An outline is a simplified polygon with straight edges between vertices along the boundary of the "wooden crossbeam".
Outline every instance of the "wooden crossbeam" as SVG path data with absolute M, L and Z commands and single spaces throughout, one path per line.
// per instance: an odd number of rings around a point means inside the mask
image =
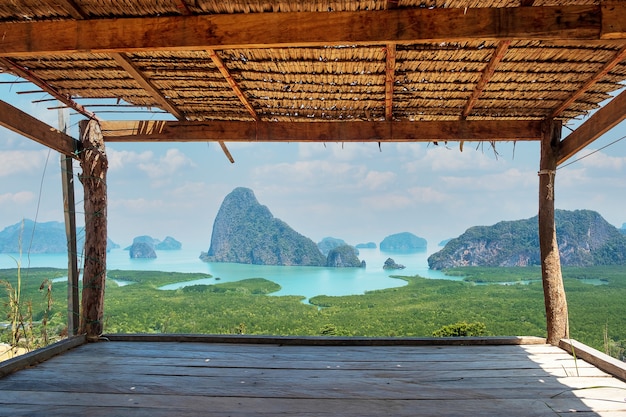
M 365 122 L 361 121 L 327 122 L 251 122 L 229 121 L 192 122 L 156 121 L 102 121 L 101 126 L 106 142 L 185 142 L 208 141 L 247 142 L 421 142 L 448 141 L 537 141 L 542 139 L 541 121 L 513 121 L 509 120 L 465 121 L 399 122 Z
M 111 56 L 124 70 L 126 70 L 133 79 L 152 97 L 157 101 L 162 108 L 170 113 L 179 120 L 186 120 L 185 115 L 165 97 L 162 93 L 143 73 L 131 60 L 126 54 L 118 53 L 112 53 Z M 220 141 L 220 144 L 225 154 L 231 163 L 234 163 L 234 159 L 224 143 Z
M 177 7 L 180 11 L 182 15 L 188 15 L 192 14 L 192 13 L 187 4 L 185 0 L 178 0 L 176 1 Z
M 67 10 L 74 19 L 87 19 L 89 16 L 82 10 L 80 6 L 78 6 L 74 0 L 56 0 L 56 2 Z
M 253 118 L 255 120 L 259 120 L 259 116 L 239 86 L 230 73 L 228 69 L 225 65 L 223 61 L 219 56 L 214 50 L 208 49 L 207 52 L 211 58 L 212 61 L 226 80 L 233 91 L 238 98 Z
M 1 100 L 0 101 L 0 125 L 14 132 L 26 137 L 72 158 L 77 158 L 77 152 L 80 148 L 80 143 L 68 135 L 44 123 L 11 105 Z
M 597 111 L 573 132 L 561 141 L 557 163 L 561 164 L 604 134 L 621 122 L 626 119 L 626 91 L 624 91 Z
M 594 85 L 598 82 L 616 66 L 626 58 L 626 46 L 624 46 L 615 54 L 613 58 L 609 61 L 595 74 L 590 78 L 575 92 L 563 102 L 563 103 L 553 110 L 549 118 L 556 118 L 574 102 Z
M 0 57 L 0 63 L 13 72 L 23 78 L 36 85 L 44 91 L 62 103 L 88 118 L 91 119 L 98 120 L 95 114 L 87 110 L 82 106 L 74 101 L 70 96 L 61 93 L 55 88 L 27 69 L 19 65 L 9 58 Z
M 137 18 L 33 21 L 20 23 L 0 23 L 1 42 L 0 55 L 6 56 L 82 52 L 120 52 L 154 50 L 183 50 L 301 46 L 315 46 L 357 44 L 374 44 L 465 41 L 470 40 L 552 40 L 573 41 L 607 39 L 626 39 L 626 32 L 621 23 L 626 15 L 626 2 L 617 2 L 609 8 L 595 5 L 493 8 L 403 8 L 373 11 L 337 12 L 300 12 L 166 16 Z
M 386 68 L 385 75 L 386 73 L 385 82 L 385 119 L 388 121 L 392 121 L 393 117 L 393 100 L 395 76 L 396 54 L 396 44 L 388 44 L 386 47 Z
M 461 119 L 465 119 L 471 112 L 480 96 L 488 83 L 491 79 L 498 65 L 504 57 L 511 43 L 511 40 L 506 40 L 498 43 L 498 44 L 490 60 L 484 69 L 479 80 L 476 85 L 472 94 L 465 105 L 461 115 Z
M 184 120 L 186 119 L 183 113 L 171 103 L 167 99 L 162 93 L 143 73 L 131 60 L 126 54 L 120 53 L 112 53 L 111 56 L 116 62 L 121 67 L 158 103 L 160 107 L 173 115 L 179 120 Z

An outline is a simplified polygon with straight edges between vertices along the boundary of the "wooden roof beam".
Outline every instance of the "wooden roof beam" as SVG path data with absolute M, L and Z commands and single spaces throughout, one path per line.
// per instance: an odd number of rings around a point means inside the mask
M 393 120 L 393 100 L 395 77 L 396 53 L 396 44 L 388 44 L 386 47 L 386 56 L 385 99 L 385 118 L 388 122 Z
M 602 39 L 626 39 L 626 2 L 617 2 L 607 6 L 584 5 L 457 9 L 453 8 L 403 8 L 374 11 L 336 12 L 301 12 L 165 16 L 138 18 L 35 21 L 15 23 L 0 23 L 0 31 L 3 35 L 0 45 L 0 55 L 9 56 L 80 52 L 126 52 L 152 50 L 182 50 L 344 45 L 349 44 L 363 44 L 384 45 L 392 43 L 447 42 L 474 40 L 533 40 L 578 42 Z
M 593 76 L 589 79 L 575 92 L 569 97 L 559 106 L 553 110 L 549 118 L 551 119 L 556 118 L 581 96 L 585 93 L 595 84 L 599 81 L 616 66 L 626 58 L 626 45 L 618 51 L 612 59 L 608 62 Z
M 231 88 L 240 101 L 253 118 L 255 120 L 259 120 L 259 116 L 239 86 L 230 73 L 228 69 L 225 65 L 223 61 L 217 54 L 215 50 L 208 49 L 207 52 L 211 58 L 212 62 L 216 66 Z
M 77 5 L 74 0 L 56 0 L 57 3 L 66 9 L 73 18 L 78 20 L 85 19 L 89 18 L 88 14 L 83 11 L 80 6 Z
M 559 165 L 587 146 L 621 122 L 626 119 L 626 91 L 623 91 L 604 106 L 596 111 L 592 116 L 560 142 L 559 156 L 557 162 Z
M 120 53 L 112 53 L 111 55 L 114 60 L 152 97 L 157 101 L 162 108 L 170 113 L 179 120 L 186 120 L 184 113 L 171 103 L 162 93 L 143 73 L 131 60 L 126 54 Z M 220 144 L 226 156 L 232 164 L 234 163 L 234 159 L 224 143 L 220 141 Z
M 77 152 L 80 148 L 80 143 L 68 135 L 51 126 L 44 123 L 11 105 L 1 100 L 0 101 L 0 125 L 8 129 L 70 157 L 77 158 Z
M 74 101 L 71 96 L 60 93 L 57 89 L 49 84 L 27 69 L 19 65 L 9 58 L 0 57 L 0 63 L 12 72 L 34 84 L 59 101 L 69 107 L 86 117 L 90 119 L 98 120 L 95 114 L 87 110 L 82 106 Z
M 466 119 L 471 112 L 487 84 L 491 79 L 498 65 L 504 57 L 511 43 L 511 40 L 506 40 L 498 43 L 498 44 L 488 64 L 484 69 L 480 78 L 472 94 L 466 103 L 461 115 L 462 120 Z
M 180 11 L 182 15 L 191 15 L 192 13 L 187 4 L 185 0 L 177 0 L 176 3 L 177 3 L 177 7 Z
M 484 120 L 467 121 L 393 122 L 368 122 L 356 121 L 334 122 L 261 122 L 220 121 L 200 122 L 149 121 L 102 121 L 101 126 L 106 142 L 192 142 L 211 141 L 244 142 L 423 142 L 446 141 L 539 141 L 542 136 L 541 121 Z
M 163 109 L 170 113 L 179 120 L 186 120 L 185 115 L 168 100 L 162 93 L 143 73 L 131 60 L 126 54 L 120 53 L 112 53 L 110 55 L 116 62 L 122 68 L 142 87 Z

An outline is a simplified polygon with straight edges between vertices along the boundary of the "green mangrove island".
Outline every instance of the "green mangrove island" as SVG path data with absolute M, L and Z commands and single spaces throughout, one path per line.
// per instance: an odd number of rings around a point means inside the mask
M 542 283 L 535 278 L 541 275 L 538 267 L 465 267 L 446 270 L 447 274 L 464 276 L 462 281 L 428 279 L 417 276 L 393 276 L 408 282 L 405 286 L 342 297 L 318 296 L 305 303 L 301 297 L 271 295 L 279 289 L 278 285 L 261 277 L 234 282 L 189 286 L 174 290 L 160 290 L 164 285 L 210 277 L 206 274 L 144 271 L 109 270 L 106 290 L 104 328 L 106 333 L 187 333 L 212 334 L 307 335 L 418 337 L 469 335 L 512 336 L 516 335 L 545 336 L 545 316 Z M 16 336 L 10 329 L 18 329 L 19 342 L 36 347 L 57 339 L 66 332 L 67 295 L 66 271 L 61 269 L 33 268 L 28 270 L 0 269 L 0 281 L 6 291 L 0 294 L 0 342 L 10 343 Z M 626 294 L 626 270 L 621 266 L 599 266 L 595 267 L 564 267 L 563 274 L 568 302 L 571 337 L 623 360 L 626 343 L 626 316 L 623 311 Z

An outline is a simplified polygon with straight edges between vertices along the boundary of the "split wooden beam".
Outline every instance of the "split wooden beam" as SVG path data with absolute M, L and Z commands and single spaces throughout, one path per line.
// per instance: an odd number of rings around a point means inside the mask
M 498 65 L 502 60 L 506 54 L 511 43 L 510 39 L 499 42 L 490 60 L 484 69 L 479 80 L 470 97 L 465 105 L 461 115 L 461 119 L 466 119 L 472 111 L 476 103 L 487 85 L 493 76 Z
M 191 15 L 192 13 L 187 4 L 185 0 L 176 0 L 177 7 L 182 15 Z
M 160 107 L 168 112 L 181 121 L 186 120 L 184 113 L 170 102 L 163 94 L 144 74 L 132 61 L 126 54 L 120 53 L 112 53 L 111 56 L 116 62 L 121 67 L 157 102 Z M 223 142 L 219 142 L 225 154 L 231 163 L 234 163 L 234 159 Z
M 393 101 L 395 77 L 396 55 L 396 44 L 388 44 L 385 49 L 386 53 L 385 85 L 385 118 L 388 122 L 393 120 Z
M 213 63 L 217 68 L 225 79 L 234 93 L 247 110 L 254 120 L 258 121 L 259 117 L 256 111 L 242 90 L 232 76 L 229 70 L 224 63 L 215 50 L 207 49 L 206 51 L 209 55 Z
M 491 120 L 493 121 L 466 120 L 462 121 L 407 122 L 403 121 L 388 122 L 384 121 L 375 122 L 357 121 L 331 122 L 260 122 L 224 121 L 196 122 L 153 121 L 102 121 L 101 126 L 106 142 L 185 142 L 208 141 L 247 142 L 398 142 L 469 141 L 539 141 L 542 137 L 542 121 Z
M 73 109 L 84 116 L 90 119 L 97 119 L 95 114 L 87 110 L 82 106 L 76 102 L 68 95 L 61 93 L 54 87 L 40 78 L 31 71 L 8 58 L 0 57 L 0 63 L 8 69 L 28 81 L 36 85 L 43 91 L 50 95 L 65 105 Z
M 568 311 L 562 276 L 559 250 L 557 242 L 555 216 L 555 183 L 558 153 L 561 134 L 561 123 L 557 121 L 546 121 L 544 125 L 544 132 L 541 144 L 541 154 L 539 174 L 539 199 L 538 222 L 540 254 L 541 258 L 542 276 L 547 325 L 547 342 L 553 345 L 558 346 L 560 340 L 569 336 Z
M 626 2 L 613 2 L 609 4 L 488 8 L 403 8 L 373 11 L 335 12 L 299 12 L 163 16 L 114 19 L 54 20 L 13 23 L 0 23 L 0 31 L 3 35 L 0 50 L 2 56 L 30 56 L 89 51 L 95 53 L 126 52 L 154 50 L 182 50 L 319 46 L 357 44 L 386 45 L 392 43 L 449 42 L 475 40 L 534 40 L 574 42 L 617 39 L 626 40 Z
M 111 53 L 110 55 L 120 67 L 124 69 L 141 87 L 143 89 L 155 100 L 162 109 L 170 113 L 179 120 L 184 120 L 186 119 L 183 113 L 168 100 L 162 93 L 143 73 L 132 61 L 125 53 Z
M 84 249 L 83 286 L 82 294 L 81 309 L 80 333 L 86 335 L 88 341 L 97 341 L 103 330 L 104 298 L 106 279 L 107 214 L 107 175 L 108 163 L 102 133 L 98 122 L 94 120 L 79 122 L 83 151 L 80 155 L 80 163 L 82 170 L 79 178 L 83 185 L 84 193 L 85 236 Z
M 87 19 L 89 16 L 82 10 L 80 6 L 78 6 L 74 0 L 56 0 L 57 3 L 66 9 L 71 16 L 75 19 Z
M 77 154 L 81 147 L 79 142 L 63 132 L 49 125 L 44 123 L 15 107 L 1 100 L 0 101 L 0 125 L 12 131 L 28 138 L 52 149 L 68 157 L 77 158 Z
M 609 61 L 597 72 L 590 78 L 575 92 L 569 97 L 551 113 L 550 118 L 556 118 L 574 102 L 585 93 L 594 85 L 598 82 L 614 68 L 626 58 L 626 46 L 624 46 L 615 54 L 613 58 Z
M 574 131 L 561 141 L 557 163 L 560 165 L 621 122 L 626 120 L 626 90 L 625 90 L 598 110 Z

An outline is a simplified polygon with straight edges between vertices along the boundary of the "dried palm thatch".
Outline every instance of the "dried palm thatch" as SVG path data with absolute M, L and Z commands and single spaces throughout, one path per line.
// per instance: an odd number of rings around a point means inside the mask
M 81 52 L 6 56 L 0 62 L 5 71 L 35 78 L 46 88 L 71 99 L 116 99 L 121 104 L 163 109 L 181 119 L 200 121 L 221 120 L 225 121 L 404 120 L 481 120 L 502 119 L 541 120 L 555 117 L 565 121 L 585 115 L 622 87 L 626 77 L 624 44 L 619 42 L 563 43 L 511 39 L 503 48 L 502 40 L 468 40 L 464 41 L 381 44 L 354 44 L 319 46 L 279 46 L 185 50 L 177 48 L 107 53 Z M 392 8 L 421 9 L 511 8 L 523 6 L 599 6 L 599 0 L 416 0 L 383 1 L 317 0 L 293 2 L 281 0 L 250 1 L 172 0 L 125 0 L 113 2 L 106 0 L 0 0 L 0 22 L 29 22 L 121 18 L 153 18 L 160 16 L 310 12 L 369 12 Z

